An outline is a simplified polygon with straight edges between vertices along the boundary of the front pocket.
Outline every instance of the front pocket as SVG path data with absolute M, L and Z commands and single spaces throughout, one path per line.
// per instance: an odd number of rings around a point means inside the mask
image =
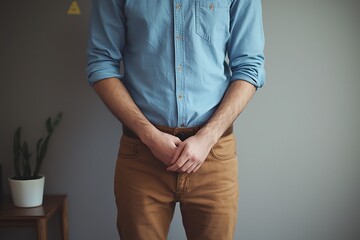
M 145 150 L 145 148 L 142 144 L 138 144 L 134 142 L 130 141 L 133 139 L 128 139 L 127 137 L 123 136 L 121 140 L 118 152 L 118 157 L 125 159 L 131 159 L 136 158 L 139 154 Z
M 225 2 L 208 1 L 196 1 L 195 4 L 195 25 L 196 33 L 205 40 L 209 42 L 213 40 L 216 35 L 223 35 L 225 38 L 229 33 L 230 18 L 229 13 L 229 3 Z
M 217 160 L 227 160 L 232 159 L 236 157 L 236 140 L 234 134 L 230 134 L 230 135 L 220 138 L 218 142 L 214 145 L 210 152 L 211 156 Z

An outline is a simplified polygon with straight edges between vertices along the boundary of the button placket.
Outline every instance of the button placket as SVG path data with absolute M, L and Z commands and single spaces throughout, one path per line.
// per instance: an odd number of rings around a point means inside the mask
M 185 56 L 184 35 L 184 6 L 182 0 L 174 1 L 174 35 L 175 57 L 175 78 L 177 102 L 177 111 L 178 115 L 177 124 L 178 126 L 186 124 L 186 105 L 184 97 L 185 90 L 184 63 Z

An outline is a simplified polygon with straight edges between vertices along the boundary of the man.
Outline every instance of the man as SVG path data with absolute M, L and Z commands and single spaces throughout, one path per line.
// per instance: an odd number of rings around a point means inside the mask
M 115 172 L 115 193 L 118 212 L 117 226 L 121 240 L 166 240 L 176 201 L 179 202 L 187 238 L 191 240 L 222 240 L 233 239 L 236 220 L 238 195 L 236 145 L 231 125 L 257 90 L 264 82 L 264 59 L 263 52 L 264 42 L 260 0 L 150 0 L 95 0 L 93 4 L 88 53 L 88 77 L 90 83 L 110 110 L 122 122 L 123 130 Z M 124 74 L 120 70 L 121 60 L 124 66 Z

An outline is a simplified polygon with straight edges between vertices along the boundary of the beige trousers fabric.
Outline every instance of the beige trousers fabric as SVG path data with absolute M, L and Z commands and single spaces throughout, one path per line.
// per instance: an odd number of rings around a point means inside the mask
M 166 240 L 173 215 L 176 202 L 180 202 L 180 209 L 186 234 L 188 240 L 234 240 L 238 200 L 238 172 L 236 154 L 236 143 L 234 135 L 231 134 L 220 139 L 210 152 L 202 167 L 195 173 L 188 174 L 186 173 L 168 172 L 165 165 L 154 157 L 149 149 L 138 139 L 122 136 L 115 171 L 114 188 L 118 212 L 117 225 L 121 240 Z

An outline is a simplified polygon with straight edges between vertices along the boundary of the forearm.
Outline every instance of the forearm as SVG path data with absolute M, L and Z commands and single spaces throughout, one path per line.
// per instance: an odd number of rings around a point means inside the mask
M 154 131 L 154 127 L 143 114 L 140 110 L 135 103 L 127 90 L 123 84 L 119 79 L 115 78 L 109 78 L 96 82 L 93 86 L 95 90 L 105 104 L 113 114 L 117 118 L 125 125 L 137 134 L 141 139 L 146 137 L 143 135 L 149 134 Z
M 210 150 L 216 143 L 225 131 L 235 120 L 243 110 L 254 94 L 256 89 L 253 85 L 245 81 L 233 81 L 229 87 L 218 108 L 205 125 L 198 131 L 196 135 L 187 139 L 179 145 L 171 162 L 170 161 L 171 166 L 167 169 L 168 171 L 191 172 L 196 172 L 202 165 L 208 155 Z
M 168 166 L 176 150 L 177 146 L 181 142 L 177 137 L 167 134 L 161 132 L 153 126 L 144 115 L 135 103 L 125 87 L 119 79 L 115 78 L 110 78 L 99 81 L 94 84 L 94 88 L 105 104 L 109 109 L 120 121 L 134 132 L 141 140 L 144 144 L 148 146 L 154 155 L 156 157 L 166 165 Z
M 228 127 L 234 122 L 239 115 L 244 109 L 254 94 L 256 89 L 253 85 L 246 81 L 239 80 L 237 81 L 233 81 L 229 87 L 218 108 L 209 120 L 204 126 L 197 134 L 201 136 L 205 135 L 213 144 L 215 144 Z

